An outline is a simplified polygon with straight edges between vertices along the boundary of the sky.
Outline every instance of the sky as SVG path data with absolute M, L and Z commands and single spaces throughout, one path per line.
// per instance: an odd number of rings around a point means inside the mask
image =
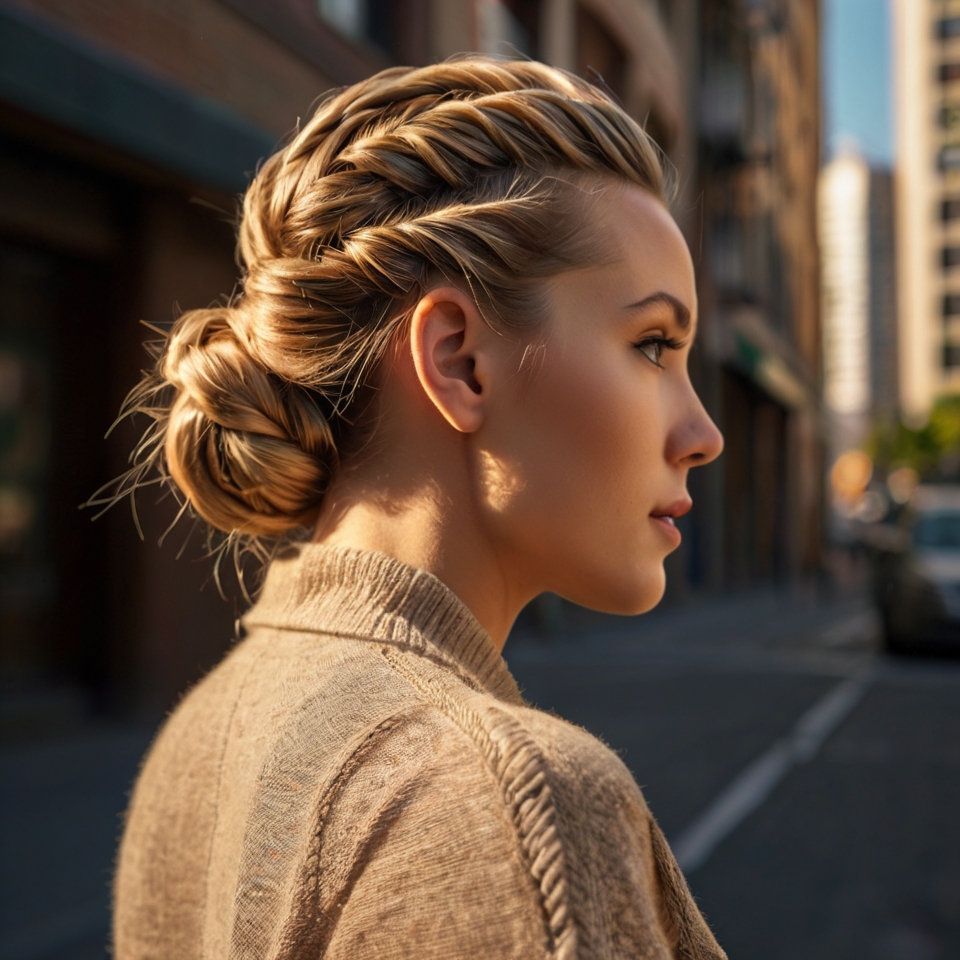
M 894 157 L 894 140 L 889 0 L 822 0 L 823 47 L 822 54 L 826 160 L 832 158 L 845 141 L 855 140 L 863 156 L 873 165 L 892 166 Z

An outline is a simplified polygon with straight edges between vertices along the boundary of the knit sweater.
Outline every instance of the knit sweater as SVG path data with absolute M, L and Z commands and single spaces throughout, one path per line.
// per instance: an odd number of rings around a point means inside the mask
M 617 756 L 585 731 L 526 704 L 490 637 L 459 599 L 434 576 L 377 553 L 307 545 L 272 563 L 259 601 L 244 618 L 245 638 L 174 710 L 148 754 L 130 803 L 115 885 L 114 939 L 116 960 L 401 960 L 498 958 L 578 960 L 725 958 L 690 897 L 685 881 L 633 778 Z

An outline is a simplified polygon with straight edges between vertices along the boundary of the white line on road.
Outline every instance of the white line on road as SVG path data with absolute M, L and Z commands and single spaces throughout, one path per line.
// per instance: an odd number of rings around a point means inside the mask
M 746 767 L 729 785 L 671 845 L 681 869 L 688 874 L 702 866 L 709 858 L 719 843 L 765 801 L 794 765 L 811 761 L 830 735 L 858 704 L 866 692 L 872 677 L 866 674 L 847 679 L 835 687 L 801 716 L 788 736 L 778 741 Z

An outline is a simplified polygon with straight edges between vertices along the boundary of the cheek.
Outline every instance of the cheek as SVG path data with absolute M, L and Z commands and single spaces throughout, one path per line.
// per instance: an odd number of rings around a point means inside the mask
M 581 355 L 575 363 L 554 363 L 516 397 L 510 460 L 516 465 L 514 470 L 486 466 L 487 489 L 502 511 L 510 500 L 540 527 L 561 522 L 566 529 L 591 524 L 599 535 L 608 536 L 610 527 L 627 521 L 634 525 L 650 509 L 648 489 L 658 457 L 662 457 L 655 377 L 644 377 L 626 361 L 619 365 L 608 358 L 594 358 L 588 363 Z
M 581 366 L 552 391 L 551 409 L 562 410 L 565 430 L 556 437 L 557 446 L 565 451 L 572 485 L 584 500 L 583 506 L 612 517 L 631 511 L 649 483 L 659 452 L 659 420 L 654 378 L 641 376 L 628 362 L 596 364 L 586 370 Z

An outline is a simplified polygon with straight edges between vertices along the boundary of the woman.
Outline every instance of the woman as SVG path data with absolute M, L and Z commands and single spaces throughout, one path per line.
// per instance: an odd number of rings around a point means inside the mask
M 687 472 L 719 455 L 722 440 L 693 392 L 685 367 L 697 320 L 694 275 L 687 248 L 663 201 L 664 177 L 655 145 L 621 109 L 586 82 L 540 64 L 473 57 L 415 70 L 391 69 L 335 95 L 264 165 L 246 193 L 239 237 L 243 292 L 227 305 L 187 313 L 173 326 L 154 372 L 130 401 L 156 418 L 140 454 L 140 469 L 158 465 L 211 527 L 261 546 L 285 537 L 236 648 L 176 709 L 151 750 L 134 792 L 119 859 L 114 930 L 117 960 L 137 958 L 722 958 L 638 789 L 620 760 L 586 732 L 525 705 L 499 653 L 520 607 L 546 589 L 592 608 L 634 615 L 656 605 L 664 588 L 663 560 L 680 542 L 673 520 L 688 510 Z

